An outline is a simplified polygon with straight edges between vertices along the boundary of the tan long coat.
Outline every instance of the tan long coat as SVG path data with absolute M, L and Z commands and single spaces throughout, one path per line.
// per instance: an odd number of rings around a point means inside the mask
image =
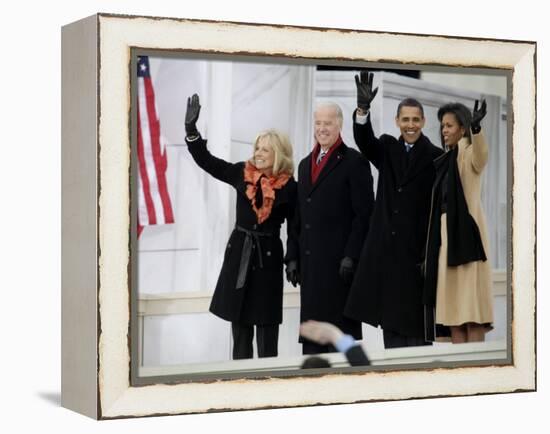
M 447 266 L 447 235 L 446 214 L 442 214 L 441 221 L 441 246 L 439 254 L 436 307 L 436 323 L 451 326 L 471 322 L 490 325 L 493 321 L 492 273 L 489 260 L 472 262 L 464 265 L 453 267 Z M 465 198 L 469 211 L 479 227 L 482 242 L 487 257 L 489 257 L 489 245 L 488 241 L 485 216 L 481 204 L 481 194 L 482 174 L 488 160 L 488 146 L 482 133 L 472 136 L 472 142 L 467 138 L 463 138 L 459 143 L 457 162 Z

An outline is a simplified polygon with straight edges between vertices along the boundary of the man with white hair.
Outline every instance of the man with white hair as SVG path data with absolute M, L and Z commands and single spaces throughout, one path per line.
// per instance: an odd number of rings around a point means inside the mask
M 314 320 L 329 322 L 356 339 L 361 339 L 361 322 L 344 317 L 343 313 L 354 272 L 368 228 L 374 200 L 372 176 L 369 163 L 360 153 L 344 144 L 341 137 L 343 118 L 341 107 L 334 103 L 322 103 L 317 106 L 314 115 L 314 131 L 315 143 L 312 152 L 300 162 L 298 170 L 298 192 L 296 218 L 293 227 L 296 243 L 288 242 L 286 261 L 287 265 L 287 279 L 294 285 L 300 283 L 301 306 L 300 321 Z M 303 354 L 313 354 L 337 351 L 330 345 L 322 345 L 300 337 L 303 347 Z

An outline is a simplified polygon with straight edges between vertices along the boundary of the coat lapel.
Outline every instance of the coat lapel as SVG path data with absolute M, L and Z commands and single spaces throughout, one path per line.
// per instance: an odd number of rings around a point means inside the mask
M 310 194 L 319 186 L 328 175 L 342 160 L 344 156 L 347 147 L 343 142 L 329 158 L 330 158 L 320 173 L 315 183 L 311 185 L 311 153 L 308 162 L 308 179 L 310 186 L 308 190 Z
M 406 183 L 412 179 L 429 164 L 433 163 L 429 157 L 427 147 L 424 142 L 418 141 L 415 145 L 410 152 L 412 152 L 407 170 L 406 170 L 403 182 Z
M 403 182 L 404 184 L 408 182 L 412 179 L 419 173 L 427 166 L 433 163 L 429 150 L 429 143 L 427 139 L 422 135 L 411 150 L 411 154 L 409 163 L 404 175 Z
M 392 171 L 395 185 L 402 185 L 404 177 L 406 168 L 405 169 L 404 152 L 404 143 L 402 138 L 394 142 L 389 146 L 389 150 L 391 166 Z
M 311 165 L 312 153 L 310 153 L 303 161 L 301 164 L 302 169 L 299 174 L 299 183 L 304 186 L 304 190 L 309 193 L 312 187 L 311 178 Z
M 273 205 L 273 209 L 279 206 L 288 202 L 289 202 L 289 194 L 287 186 L 289 185 L 289 183 L 293 182 L 294 178 L 290 178 L 287 183 L 282 188 L 278 189 L 275 190 L 275 197 Z

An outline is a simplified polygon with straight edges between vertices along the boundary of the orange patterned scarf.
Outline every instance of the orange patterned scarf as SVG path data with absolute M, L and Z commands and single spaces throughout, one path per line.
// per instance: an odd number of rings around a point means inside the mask
M 290 174 L 282 173 L 276 176 L 267 176 L 262 174 L 254 165 L 247 161 L 244 170 L 244 179 L 247 185 L 246 194 L 250 201 L 251 201 L 252 207 L 257 216 L 258 223 L 262 223 L 270 216 L 275 197 L 275 190 L 280 189 L 287 183 L 290 178 Z M 256 195 L 258 183 L 258 180 L 260 180 L 261 189 L 263 197 L 263 202 L 261 208 L 258 209 L 256 205 Z

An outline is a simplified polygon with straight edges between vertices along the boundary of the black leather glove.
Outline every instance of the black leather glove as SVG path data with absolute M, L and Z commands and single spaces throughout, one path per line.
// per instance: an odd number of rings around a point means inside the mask
M 366 71 L 361 71 L 359 76 L 355 74 L 355 79 L 357 90 L 357 107 L 365 112 L 370 109 L 370 105 L 377 93 L 378 87 L 374 90 L 372 89 L 373 79 L 373 74 Z
M 486 116 L 487 112 L 487 106 L 486 101 L 487 100 L 483 99 L 479 108 L 478 106 L 480 101 L 476 100 L 475 103 L 472 115 L 471 129 L 474 134 L 478 134 L 481 129 L 480 121 Z
M 353 259 L 349 257 L 345 257 L 341 260 L 339 273 L 341 278 L 346 285 L 350 285 L 352 283 L 353 277 L 355 270 L 355 265 Z
M 288 282 L 290 282 L 295 288 L 297 285 L 299 280 L 299 276 L 297 262 L 296 260 L 291 260 L 293 261 L 289 261 L 286 267 L 286 278 Z
M 199 136 L 199 133 L 196 127 L 196 123 L 199 117 L 201 107 L 199 101 L 199 96 L 196 94 L 192 94 L 194 95 L 187 100 L 187 107 L 185 119 L 185 126 L 186 134 L 188 138 Z

